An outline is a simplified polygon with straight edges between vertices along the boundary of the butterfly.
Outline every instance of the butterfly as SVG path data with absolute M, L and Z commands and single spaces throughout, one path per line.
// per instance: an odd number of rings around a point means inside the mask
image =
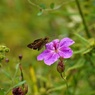
M 49 38 L 47 37 L 43 38 L 42 38 L 34 40 L 35 41 L 27 45 L 27 47 L 33 49 L 34 50 L 38 50 L 38 51 L 42 49 L 43 46 L 47 43 L 48 43 Z

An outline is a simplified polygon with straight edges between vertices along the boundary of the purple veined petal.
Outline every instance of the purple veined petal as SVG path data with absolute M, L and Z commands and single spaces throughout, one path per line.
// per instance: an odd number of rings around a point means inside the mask
M 60 56 L 56 53 L 51 52 L 53 53 L 49 54 L 49 56 L 45 57 L 44 62 L 46 65 L 50 65 L 57 61 Z
M 67 47 L 75 43 L 73 40 L 67 37 L 65 38 L 64 38 L 60 41 L 59 46 L 61 47 L 65 46 L 63 47 Z
M 50 54 L 50 50 L 44 50 L 42 53 L 37 56 L 37 60 L 43 60 L 44 58 L 45 57 L 49 55 Z
M 46 49 L 53 50 L 55 49 L 54 45 L 56 45 L 57 48 L 59 45 L 59 39 L 56 39 L 54 40 L 53 41 L 46 44 Z
M 50 42 L 46 44 L 46 49 L 53 50 L 54 49 L 53 44 L 53 42 Z
M 51 42 L 55 43 L 59 43 L 59 39 L 56 39 Z
M 53 42 L 53 46 L 56 50 L 59 46 L 59 39 L 56 39 L 51 42 Z
M 61 48 L 60 48 L 59 52 L 58 52 L 61 57 L 66 58 L 70 58 L 72 56 L 73 52 L 71 48 L 67 47 L 63 47 Z

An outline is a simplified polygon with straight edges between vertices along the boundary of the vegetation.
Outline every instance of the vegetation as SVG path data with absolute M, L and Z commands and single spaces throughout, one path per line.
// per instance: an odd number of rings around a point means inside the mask
M 0 0 L 0 95 L 95 95 L 95 0 Z M 49 41 L 51 41 L 55 39 L 61 39 L 65 37 L 68 37 L 74 40 L 75 42 L 71 47 L 73 51 L 74 52 L 72 57 L 68 59 L 64 59 L 65 69 L 66 70 L 62 70 L 63 74 L 61 77 L 59 73 L 57 70 L 57 66 L 58 62 L 56 62 L 50 66 L 46 65 L 43 61 L 37 61 L 37 57 L 45 48 L 42 49 L 38 51 L 36 50 L 30 49 L 26 46 L 35 40 L 36 39 L 43 38 L 45 37 L 49 37 Z

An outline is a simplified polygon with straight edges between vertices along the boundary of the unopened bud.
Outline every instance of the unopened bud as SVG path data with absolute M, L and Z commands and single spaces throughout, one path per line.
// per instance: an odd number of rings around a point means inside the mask
M 7 59 L 6 57 L 5 62 L 8 63 L 9 61 L 8 57 Z
M 5 57 L 5 56 L 0 54 L 0 61 L 2 61 Z
M 20 53 L 19 58 L 20 61 L 22 59 L 22 55 Z
M 18 87 L 16 88 L 14 88 L 12 92 L 13 94 L 14 95 L 25 95 L 22 89 L 23 88 Z
M 57 70 L 60 74 L 61 73 L 64 72 L 65 68 L 65 66 L 63 62 L 64 61 L 60 61 L 59 63 L 58 61 Z
M 9 52 L 10 50 L 11 49 L 7 48 L 6 47 L 5 52 Z

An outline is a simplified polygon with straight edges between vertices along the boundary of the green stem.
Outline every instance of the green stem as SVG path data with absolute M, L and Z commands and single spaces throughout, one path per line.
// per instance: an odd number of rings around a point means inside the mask
M 65 81 L 67 89 L 66 91 L 66 95 L 68 95 L 68 85 L 67 81 L 63 76 L 61 72 L 60 74 L 61 76 L 64 81 Z
M 20 62 L 19 67 L 21 74 L 21 81 L 24 81 L 24 75 L 23 77 L 22 66 Z M 22 84 L 22 85 L 24 89 L 24 84 Z
M 81 8 L 78 0 L 75 0 L 80 14 L 82 19 L 82 22 L 84 26 L 85 31 L 88 38 L 91 38 L 91 36 L 89 32 L 89 30 L 86 23 L 84 16 L 84 15 Z

